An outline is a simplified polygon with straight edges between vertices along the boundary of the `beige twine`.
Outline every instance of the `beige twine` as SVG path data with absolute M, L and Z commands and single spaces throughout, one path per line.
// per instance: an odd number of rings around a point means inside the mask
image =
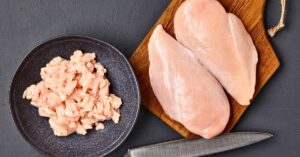
M 279 23 L 274 27 L 269 29 L 268 28 L 268 32 L 269 36 L 274 37 L 277 32 L 283 28 L 284 28 L 285 24 L 284 22 L 285 20 L 285 10 L 286 0 L 281 0 L 281 15 Z

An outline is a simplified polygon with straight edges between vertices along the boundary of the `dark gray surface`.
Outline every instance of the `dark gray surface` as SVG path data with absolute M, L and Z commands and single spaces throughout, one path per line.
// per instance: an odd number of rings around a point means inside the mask
M 0 157 L 7 157 L 13 156 L 18 157 L 26 156 L 31 157 L 42 156 L 27 144 L 17 131 L 10 114 L 8 99 L 8 91 L 10 80 L 18 65 L 29 51 L 36 45 L 49 38 L 62 35 L 79 34 L 90 36 L 109 42 L 115 46 L 128 57 L 135 49 L 169 2 L 168 0 L 90 0 L 86 1 L 56 0 L 49 1 L 33 0 L 0 0 L 0 113 Z M 287 27 L 271 40 L 274 48 L 280 58 L 281 66 L 278 72 L 263 89 L 233 131 L 264 131 L 276 134 L 271 140 L 241 149 L 220 154 L 215 156 L 220 156 L 236 157 L 240 156 L 249 157 L 271 156 L 276 157 L 295 157 L 300 156 L 300 106 L 298 102 L 300 90 L 300 74 L 299 70 L 300 64 L 299 42 L 300 10 L 300 1 L 288 1 L 287 8 Z M 122 146 L 108 156 L 121 156 L 127 148 L 171 140 L 180 138 L 180 136 L 146 110 L 142 109 L 138 122 L 132 133 Z M 276 24 L 280 11 L 280 0 L 271 0 L 267 3 L 266 14 L 266 26 Z

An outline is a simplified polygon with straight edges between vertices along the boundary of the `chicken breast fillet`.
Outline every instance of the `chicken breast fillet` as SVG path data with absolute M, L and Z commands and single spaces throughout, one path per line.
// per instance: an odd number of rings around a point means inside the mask
M 249 34 L 244 27 L 242 22 L 234 15 L 226 12 L 222 5 L 217 0 L 186 0 L 179 8 L 176 13 L 174 21 L 174 27 L 177 40 L 192 51 L 199 62 L 209 70 L 217 79 L 231 96 L 242 105 L 249 105 L 255 91 L 256 73 L 256 67 L 258 60 L 257 51 Z
M 183 46 L 163 30 L 162 26 L 160 24 L 154 31 L 150 39 L 148 46 L 148 50 L 150 63 L 149 72 L 151 85 L 155 94 L 164 110 L 169 116 L 171 118 L 183 124 L 188 130 L 205 138 L 211 138 L 221 133 L 224 129 L 228 121 L 230 113 L 230 107 L 225 92 L 217 80 L 206 70 L 199 63 L 195 58 L 193 53 Z

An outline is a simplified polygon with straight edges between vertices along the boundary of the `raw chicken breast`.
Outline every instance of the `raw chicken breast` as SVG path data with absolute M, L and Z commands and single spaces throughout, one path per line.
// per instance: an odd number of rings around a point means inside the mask
M 174 21 L 175 32 L 177 40 L 192 51 L 199 62 L 211 72 L 223 86 L 231 96 L 235 99 L 242 105 L 248 105 L 254 94 L 256 77 L 256 66 L 258 59 L 256 49 L 250 36 L 239 19 L 234 15 L 226 12 L 219 2 L 215 0 L 186 0 L 180 7 L 176 13 Z
M 155 94 L 166 113 L 173 119 L 181 123 L 189 130 L 194 133 L 202 136 L 205 138 L 211 138 L 221 133 L 225 127 L 229 119 L 230 109 L 227 98 L 223 89 L 217 80 L 199 64 L 191 52 L 174 39 L 164 31 L 160 24 L 154 31 L 150 39 L 148 48 L 150 64 L 149 71 L 151 85 Z

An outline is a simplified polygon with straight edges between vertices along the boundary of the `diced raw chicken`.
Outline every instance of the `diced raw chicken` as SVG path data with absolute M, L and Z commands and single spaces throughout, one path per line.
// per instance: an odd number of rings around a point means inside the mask
M 119 112 L 114 110 L 112 115 L 112 119 L 114 123 L 118 123 L 119 122 L 119 118 L 120 116 Z
M 96 130 L 101 130 L 105 128 L 106 127 L 102 124 L 104 123 L 96 123 Z
M 224 91 L 218 81 L 207 71 L 199 64 L 193 55 L 193 53 L 183 46 L 164 31 L 161 25 L 158 25 L 154 31 L 150 39 L 148 46 L 148 51 L 150 63 L 149 72 L 151 85 L 154 92 L 165 112 L 173 119 L 181 123 L 189 130 L 194 133 L 202 136 L 205 138 L 211 138 L 221 133 L 225 127 L 229 119 L 230 109 L 228 101 Z
M 121 99 L 115 95 L 114 94 L 110 94 L 109 99 L 109 101 L 113 108 L 117 109 L 120 108 L 120 107 L 122 103 Z
M 39 115 L 43 117 L 49 117 L 56 116 L 56 113 L 52 110 L 48 108 L 50 107 L 39 107 L 39 111 L 38 109 L 39 113 Z
M 249 34 L 244 27 L 242 22 L 234 15 L 226 12 L 222 5 L 217 0 L 187 0 L 181 5 L 176 13 L 174 21 L 174 27 L 177 40 L 179 41 L 193 52 L 200 63 L 204 65 L 217 79 L 231 96 L 235 99 L 242 105 L 249 105 L 254 93 L 256 78 L 256 66 L 258 61 L 257 52 L 252 40 Z
M 119 123 L 120 113 L 119 108 L 121 107 L 122 99 L 113 94 L 110 94 L 109 89 L 110 83 L 105 76 L 106 70 L 100 63 L 96 63 L 95 58 L 96 57 L 94 53 L 87 53 L 83 54 L 81 50 L 76 50 L 69 60 L 66 60 L 60 57 L 56 57 L 49 62 L 46 67 L 42 68 L 40 73 L 42 80 L 38 84 L 29 86 L 23 93 L 23 98 L 31 100 L 31 104 L 38 108 L 39 115 L 45 117 L 49 117 L 49 123 L 55 135 L 60 136 L 66 136 L 76 132 L 79 134 L 85 135 L 88 129 L 92 129 L 96 124 L 96 130 L 100 130 L 105 128 L 102 122 L 105 120 L 111 120 L 115 123 Z
M 79 123 L 77 123 L 76 133 L 77 132 L 79 134 L 85 135 L 87 132 L 85 128 Z

